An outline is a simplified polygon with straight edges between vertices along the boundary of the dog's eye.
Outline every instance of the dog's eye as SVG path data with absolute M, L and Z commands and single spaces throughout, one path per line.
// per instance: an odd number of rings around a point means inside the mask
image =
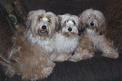
M 48 23 L 49 22 L 52 20 L 48 19 Z
M 42 18 L 42 17 L 40 17 L 39 19 L 41 22 Z
M 76 24 L 74 20 L 72 21 L 74 24 L 75 25 Z
M 66 21 L 69 22 L 69 20 Z
M 97 16 L 95 16 L 95 19 L 97 19 Z

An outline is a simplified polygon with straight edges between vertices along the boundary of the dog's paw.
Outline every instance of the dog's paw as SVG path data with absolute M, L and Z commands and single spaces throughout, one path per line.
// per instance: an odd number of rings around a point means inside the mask
M 80 54 L 76 54 L 72 56 L 69 60 L 69 61 L 76 62 L 82 60 L 82 56 Z
M 52 54 L 51 53 L 50 58 L 52 61 L 60 62 L 68 60 L 71 56 L 71 54 Z
M 105 54 L 107 53 L 102 54 L 102 56 L 115 59 L 119 57 L 119 53 L 117 52 L 112 52 L 110 53 L 109 53 Z
M 75 53 L 69 60 L 69 61 L 76 62 L 82 60 L 89 59 L 93 57 L 95 55 L 92 53 L 86 52 L 88 53 L 84 52 L 86 53 L 83 52 L 81 53 Z
M 48 68 L 44 68 L 42 71 L 43 76 L 44 78 L 49 76 L 52 72 L 53 71 L 53 67 L 46 67 Z
M 68 60 L 71 56 L 72 55 L 66 54 L 60 54 L 56 59 L 57 62 L 60 62 Z

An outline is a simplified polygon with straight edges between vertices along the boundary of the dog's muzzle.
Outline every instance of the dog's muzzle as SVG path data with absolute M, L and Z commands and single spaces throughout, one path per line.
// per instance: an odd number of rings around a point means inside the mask
M 70 28 L 69 26 L 68 31 L 71 32 L 72 30 L 71 26 Z
M 47 28 L 44 24 L 39 31 L 38 29 L 38 33 L 41 35 L 43 35 L 47 34 Z
M 91 21 L 90 26 L 94 26 L 94 23 L 92 22 Z
M 92 23 L 86 24 L 87 29 L 88 28 L 91 27 L 89 28 L 94 28 L 95 26 L 94 22 L 90 22 Z
M 43 24 L 42 29 L 45 30 L 46 28 L 45 24 L 44 26 Z

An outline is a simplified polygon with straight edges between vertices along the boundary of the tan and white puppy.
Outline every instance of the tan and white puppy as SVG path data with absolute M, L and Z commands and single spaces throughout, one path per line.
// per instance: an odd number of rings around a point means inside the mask
M 30 29 L 25 32 L 24 35 L 27 39 L 29 41 L 34 44 L 36 43 L 42 47 L 45 48 L 48 53 L 51 53 L 54 47 L 52 43 L 54 42 L 54 39 L 51 37 L 54 35 L 56 28 L 57 30 L 58 24 L 58 19 L 56 15 L 54 13 L 50 12 L 46 12 L 43 10 L 40 10 L 36 11 L 31 11 L 29 14 L 28 20 L 26 24 L 28 29 L 28 26 L 30 26 Z
M 60 28 L 58 32 L 54 35 L 55 41 L 55 47 L 53 52 L 50 57 L 52 59 L 50 60 L 61 62 L 61 61 L 65 61 L 69 59 L 69 58 L 72 54 L 73 52 L 76 48 L 79 43 L 78 38 L 79 40 L 78 32 L 79 22 L 79 18 L 75 15 L 66 14 L 62 15 L 59 15 Z
M 9 54 L 8 59 L 4 59 L 3 57 L 0 57 L 0 63 L 5 67 L 6 75 L 13 76 L 14 74 L 18 74 L 22 76 L 23 79 L 32 80 L 42 79 L 46 77 L 51 74 L 55 65 L 51 60 L 50 61 L 49 55 L 53 50 L 54 49 L 53 42 L 54 44 L 54 40 L 52 37 L 55 32 L 55 30 L 57 26 L 58 21 L 57 17 L 54 13 L 50 12 L 46 12 L 45 10 L 37 10 L 33 11 L 30 11 L 28 16 L 26 25 L 26 29 L 21 31 L 17 31 L 13 37 L 13 46 L 10 50 Z
M 94 51 L 96 50 L 100 50 L 102 52 L 102 56 L 103 56 L 111 58 L 118 58 L 119 55 L 112 42 L 110 42 L 110 41 L 106 36 L 106 23 L 105 18 L 102 12 L 98 11 L 99 10 L 88 9 L 86 10 L 80 15 L 80 19 L 83 24 L 84 24 L 85 30 L 83 34 L 81 35 L 80 39 L 80 43 L 79 47 L 78 47 L 76 52 L 75 52 L 74 56 L 71 57 L 70 60 L 75 62 L 81 60 L 90 58 L 94 56 Z M 86 47 L 85 45 L 86 43 Z

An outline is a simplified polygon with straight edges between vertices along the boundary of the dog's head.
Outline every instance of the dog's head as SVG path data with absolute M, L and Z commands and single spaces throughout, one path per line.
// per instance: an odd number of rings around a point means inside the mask
M 78 16 L 74 15 L 66 14 L 62 15 L 59 15 L 60 28 L 60 32 L 67 37 L 73 37 L 77 35 L 78 35 L 79 19 Z
M 106 23 L 105 22 L 105 18 L 102 12 L 98 11 L 99 10 L 88 9 L 86 10 L 80 15 L 80 19 L 81 21 L 85 26 L 87 28 L 95 30 L 101 34 L 103 34 L 105 31 Z
M 34 10 L 36 11 L 31 11 L 29 12 L 26 24 L 26 28 L 31 30 L 34 35 L 45 36 L 49 36 L 53 34 L 54 33 L 58 26 L 58 19 L 56 15 L 55 14 L 51 12 L 47 12 L 44 10 Z

